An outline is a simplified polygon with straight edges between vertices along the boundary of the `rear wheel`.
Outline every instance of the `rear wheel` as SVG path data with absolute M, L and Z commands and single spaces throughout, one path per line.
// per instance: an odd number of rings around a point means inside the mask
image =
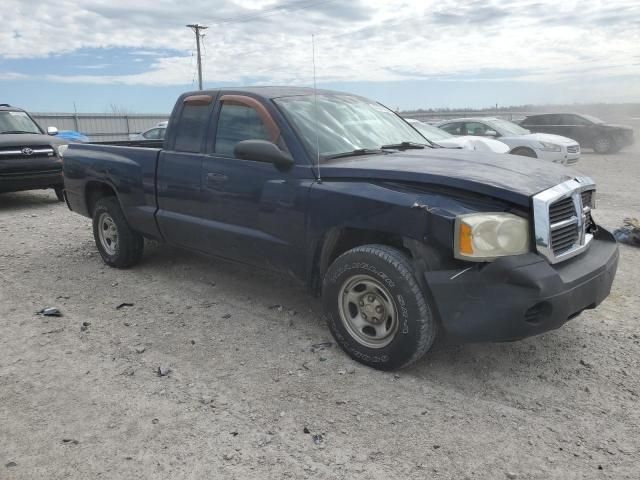
M 599 137 L 595 140 L 593 149 L 597 153 L 602 154 L 611 153 L 614 149 L 614 144 L 612 140 L 608 137 L 602 136 L 604 137 Z
M 429 350 L 436 336 L 437 325 L 426 298 L 419 285 L 408 257 L 397 249 L 381 245 L 365 245 L 348 251 L 335 260 L 328 270 L 323 283 L 323 302 L 330 330 L 339 345 L 354 359 L 373 368 L 388 370 L 404 367 L 418 360 Z
M 524 147 L 519 147 L 514 149 L 514 150 L 510 152 L 511 154 L 533 158 L 537 158 L 536 154 L 532 149 Z
M 101 199 L 96 203 L 93 213 L 93 229 L 95 242 L 102 259 L 107 265 L 118 268 L 125 268 L 133 265 L 141 259 L 144 246 L 144 238 L 139 234 L 131 229 L 126 220 L 118 202 L 115 197 L 106 197 Z

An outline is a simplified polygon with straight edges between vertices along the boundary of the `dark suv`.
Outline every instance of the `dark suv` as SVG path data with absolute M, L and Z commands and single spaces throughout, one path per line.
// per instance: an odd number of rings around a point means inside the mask
M 68 143 L 60 139 L 54 138 L 58 130 L 54 127 L 48 127 L 46 134 L 26 111 L 6 104 L 0 104 L 0 193 L 39 189 L 54 189 L 59 200 L 64 201 L 63 191 L 62 162 L 59 152 L 60 147 Z
M 599 154 L 614 153 L 625 147 L 634 144 L 634 133 L 632 127 L 621 125 L 609 124 L 595 117 L 589 115 L 560 113 L 562 114 L 546 114 L 532 115 L 525 118 L 521 123 L 523 127 L 535 132 L 556 134 L 571 138 L 579 142 L 583 148 L 592 148 Z

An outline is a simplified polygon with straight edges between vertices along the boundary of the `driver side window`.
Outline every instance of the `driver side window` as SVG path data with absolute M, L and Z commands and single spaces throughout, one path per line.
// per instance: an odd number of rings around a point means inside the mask
M 487 125 L 477 122 L 467 122 L 466 127 L 467 135 L 480 136 L 485 136 L 485 132 L 491 130 Z
M 248 106 L 224 102 L 222 104 L 218 121 L 215 143 L 215 152 L 224 155 L 233 156 L 234 147 L 238 143 L 245 140 L 270 140 L 269 134 L 262 120 L 256 110 Z

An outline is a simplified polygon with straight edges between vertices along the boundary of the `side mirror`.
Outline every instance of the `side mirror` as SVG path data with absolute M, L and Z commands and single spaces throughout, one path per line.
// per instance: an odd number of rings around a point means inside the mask
M 58 130 L 57 128 L 53 126 L 49 126 L 48 128 L 47 126 L 47 134 L 53 136 L 58 135 Z
M 240 159 L 272 163 L 279 169 L 284 170 L 289 168 L 294 164 L 294 160 L 289 154 L 282 151 L 273 143 L 265 140 L 245 140 L 236 144 L 234 148 L 234 153 L 235 157 Z
M 498 133 L 494 130 L 486 130 L 484 134 L 484 136 L 489 137 L 494 137 L 494 138 L 498 136 Z

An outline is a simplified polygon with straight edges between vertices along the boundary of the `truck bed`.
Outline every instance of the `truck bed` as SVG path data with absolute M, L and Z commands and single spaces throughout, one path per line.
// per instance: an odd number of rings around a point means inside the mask
M 163 144 L 156 141 L 129 141 L 125 142 L 93 143 L 70 144 L 64 155 L 65 189 L 69 205 L 72 210 L 86 216 L 91 216 L 91 197 L 90 192 L 94 184 L 108 184 L 118 195 L 123 211 L 128 220 L 142 234 L 156 238 L 161 237 L 154 216 L 157 209 L 155 186 L 157 165 L 161 148 L 151 148 L 152 144 Z

